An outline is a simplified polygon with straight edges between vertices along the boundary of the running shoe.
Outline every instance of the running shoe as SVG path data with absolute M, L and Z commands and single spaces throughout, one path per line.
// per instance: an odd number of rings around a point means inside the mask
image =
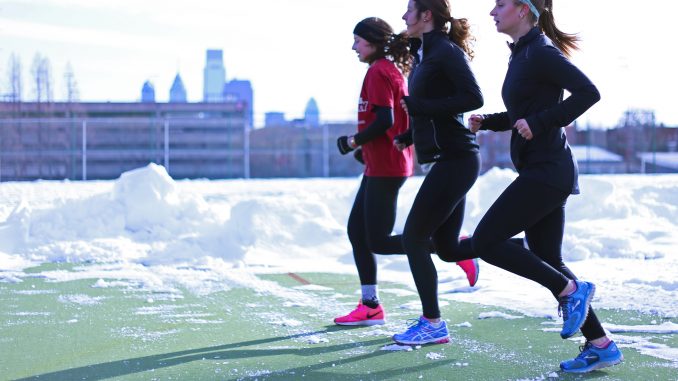
M 563 327 L 560 334 L 563 339 L 569 338 L 579 331 L 587 316 L 591 300 L 595 292 L 595 286 L 593 283 L 575 280 L 576 290 L 570 295 L 559 298 L 559 313 L 563 318 Z
M 477 283 L 479 274 L 479 267 L 478 258 L 463 260 L 455 263 L 465 272 L 470 286 L 473 287 Z
M 623 355 L 619 350 L 614 342 L 612 341 L 608 344 L 606 348 L 598 348 L 587 341 L 584 346 L 579 347 L 581 352 L 576 358 L 561 362 L 560 365 L 561 370 L 568 373 L 586 373 L 594 370 L 612 366 L 621 363 L 624 359 Z
M 473 287 L 477 282 L 479 275 L 479 267 L 478 258 L 463 260 L 456 263 L 465 273 L 470 286 Z M 465 235 L 461 235 L 459 238 L 460 241 L 465 239 L 469 239 L 472 237 Z
M 339 325 L 354 326 L 362 326 L 381 325 L 385 323 L 385 313 L 381 305 L 379 305 L 375 308 L 371 308 L 363 304 L 361 300 L 355 309 L 348 314 L 334 319 L 335 324 Z
M 414 319 L 409 320 L 410 323 L 408 329 L 403 333 L 393 335 L 392 339 L 398 344 L 415 345 L 420 345 L 432 343 L 440 344 L 449 342 L 449 335 L 446 324 L 443 320 L 439 327 L 434 327 L 434 325 L 422 316 L 418 320 Z

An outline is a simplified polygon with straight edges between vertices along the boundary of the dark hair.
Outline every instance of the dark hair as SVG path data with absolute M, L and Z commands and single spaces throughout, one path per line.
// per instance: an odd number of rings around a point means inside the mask
M 552 40 L 552 41 L 557 48 L 563 52 L 563 54 L 569 57 L 573 50 L 578 50 L 579 48 L 577 42 L 580 41 L 579 37 L 575 34 L 571 34 L 565 33 L 558 29 L 555 23 L 553 12 L 553 0 L 531 0 L 534 6 L 536 7 L 540 14 L 538 21 L 536 15 L 530 12 L 530 16 L 535 24 L 538 24 L 543 33 Z
M 367 41 L 375 47 L 375 51 L 368 59 L 369 64 L 381 58 L 388 58 L 396 65 L 405 76 L 408 74 L 411 68 L 412 58 L 409 52 L 409 41 L 407 36 L 404 31 L 399 34 L 395 34 L 391 26 L 385 21 L 376 17 L 370 17 L 359 22 L 354 29 L 354 33 Z
M 451 16 L 451 9 L 449 0 L 414 0 L 418 15 L 427 10 L 431 11 L 435 29 L 445 32 L 450 40 L 460 47 L 472 60 L 474 53 L 472 47 L 472 43 L 475 39 L 470 32 L 470 24 L 466 18 L 456 19 Z M 448 21 L 450 24 L 449 31 L 447 25 Z

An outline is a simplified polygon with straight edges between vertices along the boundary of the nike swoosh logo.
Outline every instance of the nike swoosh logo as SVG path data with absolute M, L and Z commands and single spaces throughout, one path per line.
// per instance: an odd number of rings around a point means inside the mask
M 596 360 L 599 358 L 596 356 L 586 356 L 585 359 L 588 360 Z
M 577 308 L 580 303 L 580 302 L 581 301 L 577 300 L 573 307 L 573 310 Z
M 378 311 L 377 313 L 371 314 L 367 313 L 367 319 L 370 319 L 380 314 L 379 313 Z

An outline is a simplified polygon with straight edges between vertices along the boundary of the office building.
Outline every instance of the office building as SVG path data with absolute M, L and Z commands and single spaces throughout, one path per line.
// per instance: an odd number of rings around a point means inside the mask
M 304 118 L 306 125 L 310 127 L 316 127 L 320 126 L 320 122 L 319 111 L 318 106 L 316 101 L 312 96 L 308 102 L 305 109 Z
M 153 84 L 149 81 L 145 81 L 142 88 L 142 92 L 141 101 L 144 103 L 154 103 L 155 101 L 155 90 Z
M 178 73 L 175 78 L 171 87 L 170 92 L 169 103 L 187 103 L 187 95 L 185 87 L 181 78 Z
M 239 101 L 246 104 L 249 125 L 252 126 L 253 120 L 253 90 L 250 81 L 246 80 L 240 80 L 234 79 L 225 84 L 223 90 L 223 100 L 231 102 Z
M 206 53 L 206 62 L 204 70 L 204 96 L 203 98 L 204 102 L 219 102 L 223 101 L 223 92 L 226 76 L 223 59 L 223 51 L 210 49 Z
M 287 125 L 287 122 L 285 118 L 285 114 L 282 112 L 266 112 L 265 115 L 265 122 L 264 127 L 282 127 Z
M 173 178 L 231 178 L 248 176 L 244 155 L 246 123 L 246 116 L 242 104 L 229 102 L 207 103 L 112 103 L 74 103 L 60 102 L 46 103 L 26 102 L 22 103 L 0 102 L 0 181 L 46 179 L 114 179 L 124 172 L 153 162 L 165 166 Z

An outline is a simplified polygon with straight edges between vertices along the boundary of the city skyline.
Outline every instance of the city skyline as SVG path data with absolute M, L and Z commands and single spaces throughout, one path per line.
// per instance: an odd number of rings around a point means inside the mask
M 189 103 L 203 99 L 203 76 L 206 49 L 223 49 L 226 80 L 250 80 L 254 91 L 254 124 L 261 127 L 266 112 L 282 112 L 290 119 L 303 117 L 308 100 L 315 97 L 322 121 L 354 121 L 359 88 L 366 69 L 351 50 L 353 25 L 366 16 L 380 16 L 400 32 L 404 25 L 400 18 L 407 4 L 390 0 L 329 2 L 321 4 L 308 0 L 299 0 L 292 3 L 266 0 L 255 8 L 245 3 L 213 4 L 205 0 L 191 2 L 150 0 L 140 5 L 130 1 L 40 0 L 4 1 L 0 2 L 0 37 L 4 40 L 0 53 L 0 91 L 7 93 L 8 62 L 11 53 L 21 57 L 23 73 L 23 100 L 32 100 L 30 67 L 36 53 L 50 59 L 55 101 L 65 99 L 63 74 L 67 63 L 71 63 L 82 101 L 141 101 L 141 86 L 148 79 L 154 84 L 157 102 L 168 102 L 170 89 L 177 73 L 181 74 Z M 658 122 L 671 126 L 678 126 L 678 109 L 673 106 L 672 91 L 678 84 L 667 50 L 661 44 L 662 29 L 668 24 L 670 10 L 645 7 L 630 7 L 630 2 L 568 0 L 554 5 L 557 24 L 566 32 L 580 33 L 582 51 L 574 53 L 573 60 L 591 78 L 601 91 L 603 99 L 579 120 L 580 124 L 612 128 L 627 109 L 650 109 L 656 112 Z M 453 1 L 453 16 L 470 18 L 476 38 L 476 58 L 471 64 L 485 97 L 485 105 L 479 112 L 503 111 L 500 90 L 508 59 L 507 36 L 498 34 L 489 15 L 494 1 Z M 631 30 L 634 20 L 647 20 L 638 32 Z

